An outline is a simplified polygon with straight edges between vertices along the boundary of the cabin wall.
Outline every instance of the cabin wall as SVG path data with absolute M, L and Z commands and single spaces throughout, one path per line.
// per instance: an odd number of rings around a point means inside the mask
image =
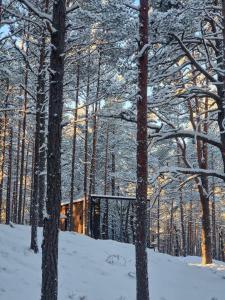
M 83 202 L 81 201 L 79 202 L 77 202 L 73 204 L 73 213 L 74 227 L 74 231 L 82 234 L 83 232 Z
M 73 231 L 82 234 L 83 232 L 83 201 L 78 201 L 80 202 L 75 202 L 73 205 L 73 220 L 74 226 Z M 64 204 L 66 205 L 62 205 L 60 211 L 61 218 L 60 219 L 60 226 L 59 224 L 60 230 L 64 231 L 69 230 L 68 226 L 69 216 L 69 204 Z M 66 218 L 62 217 L 64 216 L 68 217 Z

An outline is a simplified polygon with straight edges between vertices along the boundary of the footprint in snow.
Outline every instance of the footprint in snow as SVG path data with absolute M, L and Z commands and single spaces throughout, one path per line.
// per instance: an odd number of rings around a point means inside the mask
M 106 258 L 106 262 L 109 264 L 114 265 L 126 266 L 126 259 L 123 257 L 119 255 L 110 255 Z

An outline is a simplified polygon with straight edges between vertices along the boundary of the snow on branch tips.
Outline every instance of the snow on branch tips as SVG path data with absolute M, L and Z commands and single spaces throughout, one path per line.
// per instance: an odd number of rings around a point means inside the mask
M 19 2 L 23 4 L 32 12 L 41 19 L 44 20 L 49 21 L 51 23 L 52 21 L 51 16 L 49 14 L 43 13 L 43 12 L 39 10 L 27 0 L 18 0 Z

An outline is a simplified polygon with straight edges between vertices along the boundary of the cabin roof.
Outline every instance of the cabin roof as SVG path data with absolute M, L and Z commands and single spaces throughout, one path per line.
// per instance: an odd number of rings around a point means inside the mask
M 114 195 L 107 195 L 95 194 L 91 194 L 91 197 L 96 199 L 99 198 L 105 199 L 120 200 L 136 200 L 136 197 L 126 196 L 121 196 L 123 195 L 118 196 Z
M 90 195 L 92 199 L 103 199 L 116 200 L 120 200 L 135 201 L 136 199 L 136 197 L 127 196 L 123 196 L 109 195 L 96 194 L 92 194 Z M 74 200 L 73 203 L 82 202 L 84 201 L 84 197 L 80 197 L 82 198 L 76 199 Z M 70 201 L 64 201 L 66 202 L 62 202 L 61 205 L 62 206 L 70 204 Z M 150 201 L 148 198 L 147 201 Z
M 81 198 L 73 200 L 73 203 L 82 202 L 84 201 L 84 198 Z M 65 202 L 61 202 L 61 206 L 67 205 L 70 204 L 70 201 L 63 201 Z

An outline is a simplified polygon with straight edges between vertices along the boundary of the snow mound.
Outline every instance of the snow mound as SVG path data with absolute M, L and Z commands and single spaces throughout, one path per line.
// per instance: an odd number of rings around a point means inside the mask
M 134 249 L 132 245 L 124 244 L 113 241 L 96 241 L 88 237 L 73 233 L 65 232 L 60 232 L 59 261 L 59 300 L 135 300 L 135 272 Z M 225 300 L 225 264 L 221 262 L 216 261 L 211 265 L 206 267 L 200 266 L 200 258 L 194 257 L 180 258 L 176 258 L 163 254 L 155 253 L 149 250 L 149 260 L 150 288 L 151 300 Z M 32 300 L 36 300 L 40 299 L 41 278 L 41 253 L 35 254 L 29 250 L 30 234 L 30 228 L 27 226 L 20 226 L 16 224 L 14 228 L 4 225 L 0 225 L 0 300 L 13 300 L 17 299 Z M 41 230 L 39 230 L 39 243 L 41 251 L 41 243 L 42 235 Z

